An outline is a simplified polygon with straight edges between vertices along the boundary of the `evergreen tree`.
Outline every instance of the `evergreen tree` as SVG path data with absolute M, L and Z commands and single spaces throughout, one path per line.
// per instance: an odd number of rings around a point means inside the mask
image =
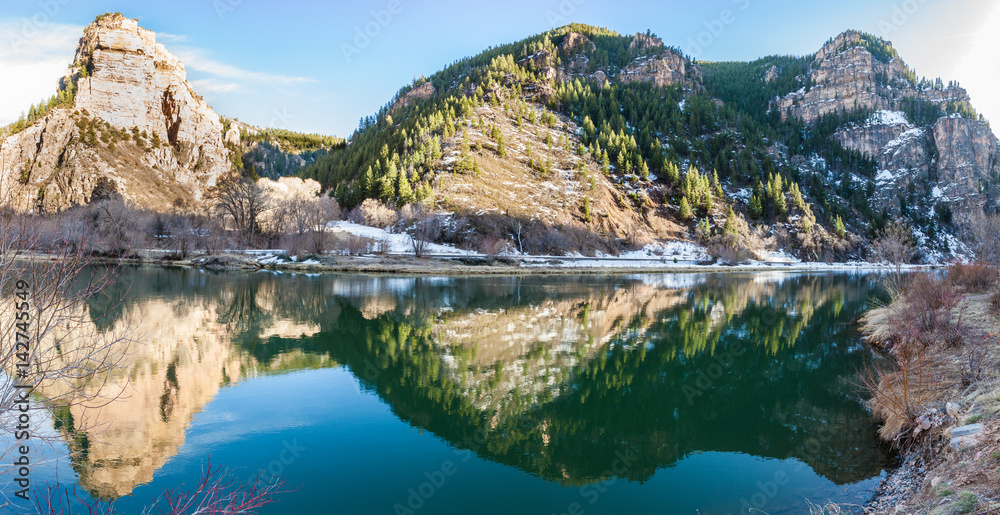
M 751 219 L 755 220 L 759 220 L 763 215 L 763 207 L 760 198 L 757 194 L 753 194 L 750 199 L 748 207 L 748 213 Z
M 730 206 L 727 213 L 726 217 L 726 221 L 723 228 L 723 234 L 731 234 L 735 235 L 737 232 L 736 225 L 735 221 L 736 215 L 732 207 Z
M 834 233 L 840 238 L 844 238 L 846 235 L 846 228 L 842 219 L 840 215 L 837 215 L 834 221 Z
M 396 192 L 398 200 L 398 206 L 400 207 L 413 201 L 413 193 L 406 173 L 398 173 L 397 176 Z
M 682 197 L 679 203 L 679 208 L 678 215 L 682 220 L 687 221 L 691 219 L 693 215 L 691 208 L 686 196 Z

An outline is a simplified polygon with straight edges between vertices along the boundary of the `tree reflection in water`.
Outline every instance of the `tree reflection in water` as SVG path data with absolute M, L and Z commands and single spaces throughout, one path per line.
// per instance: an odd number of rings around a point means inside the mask
M 122 271 L 121 288 L 129 288 L 129 300 L 113 318 L 99 321 L 110 326 L 140 315 L 149 338 L 129 372 L 136 394 L 96 413 L 60 413 L 61 429 L 75 448 L 87 447 L 75 457 L 81 485 L 98 496 L 117 497 L 150 480 L 156 469 L 177 452 L 194 414 L 223 386 L 257 375 L 346 365 L 365 387 L 385 401 L 399 418 L 478 455 L 563 484 L 577 485 L 602 480 L 620 452 L 635 458 L 623 477 L 642 482 L 694 452 L 719 450 L 780 459 L 796 458 L 839 485 L 874 477 L 891 459 L 875 437 L 873 422 L 860 403 L 854 379 L 858 365 L 873 355 L 860 341 L 853 322 L 875 293 L 875 278 L 843 275 L 702 275 L 549 277 L 419 278 L 336 275 L 316 277 L 133 268 Z M 96 417 L 109 428 L 98 437 L 74 433 L 70 421 L 82 416 Z

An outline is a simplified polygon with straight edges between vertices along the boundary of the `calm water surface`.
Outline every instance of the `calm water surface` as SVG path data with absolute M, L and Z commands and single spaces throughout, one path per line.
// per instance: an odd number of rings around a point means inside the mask
M 76 408 L 56 414 L 60 445 L 49 454 L 74 453 L 33 473 L 36 482 L 57 480 L 103 498 L 119 498 L 118 507 L 131 514 L 169 487 L 195 484 L 209 455 L 213 464 L 234 467 L 244 478 L 260 470 L 283 477 L 295 489 L 263 513 L 590 514 L 746 513 L 751 506 L 772 515 L 804 512 L 808 501 L 863 502 L 893 459 L 877 440 L 873 419 L 863 410 L 856 382 L 857 369 L 877 358 L 859 339 L 855 321 L 878 294 L 876 276 L 838 274 L 676 275 L 436 278 L 227 273 L 137 268 L 124 270 L 115 289 L 128 290 L 127 301 L 95 324 L 112 331 L 139 319 L 142 343 L 128 358 L 129 387 L 124 397 L 100 409 Z M 94 298 L 91 308 L 96 317 L 111 305 L 106 298 Z

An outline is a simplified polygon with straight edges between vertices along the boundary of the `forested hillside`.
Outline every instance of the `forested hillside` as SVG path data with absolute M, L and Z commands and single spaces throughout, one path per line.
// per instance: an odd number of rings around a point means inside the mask
M 814 56 L 769 56 L 753 62 L 695 63 L 651 34 L 622 36 L 601 27 L 570 25 L 469 57 L 404 88 L 374 116 L 363 119 L 344 151 L 329 153 L 303 169 L 301 175 L 319 180 L 348 208 L 370 197 L 396 207 L 420 201 L 455 212 L 456 203 L 435 194 L 443 173 L 467 175 L 468 188 L 475 189 L 484 145 L 503 167 L 528 168 L 542 180 L 554 165 L 552 156 L 532 155 L 533 146 L 516 156 L 508 156 L 510 135 L 493 122 L 500 117 L 511 121 L 521 134 L 529 123 L 563 128 L 561 144 L 585 159 L 569 164 L 584 174 L 604 174 L 649 224 L 650 212 L 688 226 L 691 235 L 707 238 L 720 233 L 734 233 L 734 216 L 751 223 L 749 232 L 764 236 L 782 233 L 778 247 L 791 246 L 801 254 L 836 249 L 842 259 L 853 250 L 852 233 L 862 238 L 873 236 L 897 213 L 911 219 L 924 246 L 946 252 L 951 238 L 935 239 L 939 232 L 959 233 L 944 216 L 929 216 L 875 198 L 885 166 L 878 149 L 859 144 L 847 129 L 869 125 L 891 109 L 910 128 L 926 127 L 949 115 L 974 120 L 978 117 L 953 84 L 916 79 L 915 72 L 902 63 L 891 44 L 867 34 L 848 32 L 832 40 Z M 873 84 L 857 84 L 839 72 L 848 65 L 871 67 Z M 836 95 L 819 108 L 811 99 L 832 92 Z M 910 163 L 911 172 L 930 165 Z M 542 141 L 552 151 L 552 135 Z M 447 155 L 450 148 L 461 149 L 455 157 Z M 480 141 L 470 153 L 469 140 Z

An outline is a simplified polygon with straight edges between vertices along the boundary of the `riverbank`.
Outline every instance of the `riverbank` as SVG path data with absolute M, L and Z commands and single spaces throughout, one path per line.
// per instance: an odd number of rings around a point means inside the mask
M 237 270 L 254 271 L 265 270 L 294 273 L 348 273 L 458 276 L 487 275 L 563 275 L 657 273 L 793 272 L 836 271 L 882 271 L 888 269 L 884 265 L 865 262 L 834 263 L 812 262 L 751 262 L 736 264 L 719 264 L 668 259 L 622 259 L 611 257 L 594 258 L 571 256 L 485 256 L 479 255 L 416 257 L 409 255 L 375 255 L 355 256 L 326 254 L 322 256 L 289 257 L 280 251 L 261 250 L 208 254 L 197 254 L 182 258 L 169 252 L 144 250 L 134 252 L 124 258 L 92 258 L 91 262 L 97 264 L 137 264 L 201 268 L 209 270 Z M 54 257 L 42 254 L 25 254 L 22 258 L 44 260 Z M 906 268 L 911 270 L 932 269 L 934 265 L 914 265 Z
M 885 479 L 865 510 L 869 513 L 982 514 L 1000 512 L 1000 411 L 1000 315 L 1000 293 L 996 281 L 996 270 L 970 266 L 951 268 L 945 278 L 914 277 L 906 293 L 897 297 L 891 304 L 868 311 L 861 323 L 869 341 L 893 357 L 897 367 L 866 379 L 873 392 L 871 408 L 884 422 L 882 437 L 902 446 L 902 465 Z

